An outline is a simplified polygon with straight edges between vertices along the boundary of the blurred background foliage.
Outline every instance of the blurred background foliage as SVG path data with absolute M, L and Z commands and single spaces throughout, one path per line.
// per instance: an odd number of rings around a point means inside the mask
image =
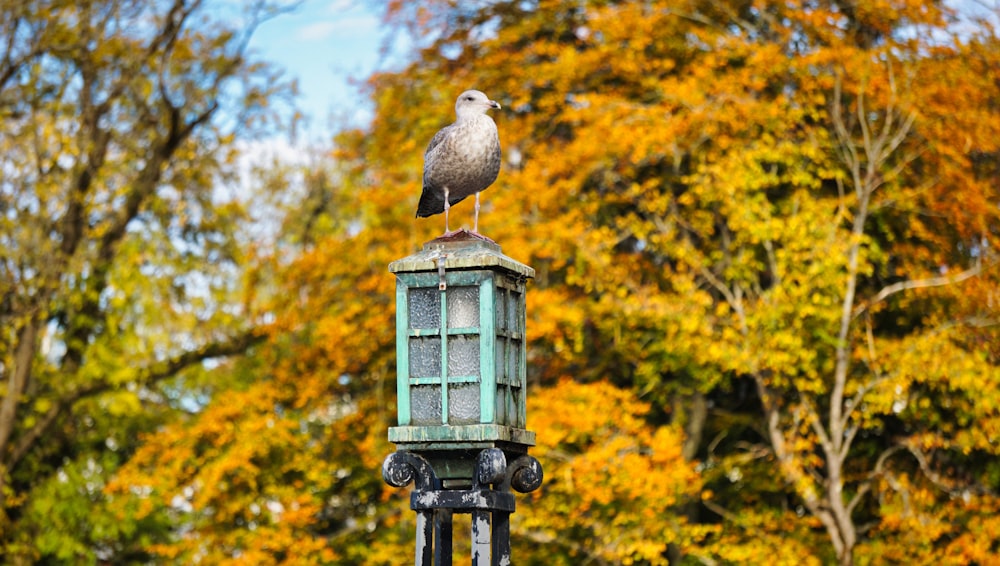
M 547 477 L 540 491 L 520 497 L 512 528 L 515 559 L 523 564 L 985 563 L 1000 550 L 1000 290 L 996 248 L 1000 229 L 1000 45 L 989 6 L 901 0 L 775 2 L 771 0 L 384 2 L 386 28 L 410 39 L 409 64 L 372 75 L 362 88 L 376 108 L 370 125 L 338 132 L 299 162 L 261 161 L 240 170 L 252 141 L 294 130 L 293 86 L 245 50 L 251 32 L 282 9 L 259 2 L 228 18 L 198 0 L 5 3 L 0 52 L 0 219 L 3 337 L 0 341 L 0 548 L 9 563 L 399 564 L 412 556 L 414 520 L 405 492 L 383 484 L 379 471 L 395 415 L 394 282 L 385 267 L 439 234 L 439 219 L 414 220 L 424 146 L 435 131 L 452 120 L 454 98 L 465 88 L 479 88 L 504 106 L 495 114 L 506 159 L 498 182 L 483 194 L 482 231 L 539 274 L 528 289 L 529 421 Z M 458 204 L 452 217 L 457 225 L 472 207 Z

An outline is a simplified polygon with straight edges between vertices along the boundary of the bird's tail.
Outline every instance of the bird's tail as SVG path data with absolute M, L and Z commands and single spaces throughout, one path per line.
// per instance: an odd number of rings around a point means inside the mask
M 423 189 L 418 205 L 415 217 L 427 217 L 444 212 L 444 199 L 441 193 L 425 186 Z

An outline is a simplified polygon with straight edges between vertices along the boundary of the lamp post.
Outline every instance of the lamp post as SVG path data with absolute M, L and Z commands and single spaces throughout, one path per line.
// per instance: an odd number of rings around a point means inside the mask
M 417 513 L 416 565 L 451 565 L 451 513 L 472 513 L 472 564 L 477 566 L 510 564 L 509 517 L 516 507 L 511 489 L 528 493 L 542 484 L 542 466 L 526 452 L 534 443 L 534 433 L 526 429 L 525 289 L 527 280 L 534 276 L 533 269 L 502 254 L 499 245 L 464 230 L 426 243 L 420 252 L 389 264 L 389 270 L 396 275 L 397 389 L 397 426 L 389 429 L 389 439 L 397 448 L 383 463 L 383 477 L 388 484 L 399 487 L 415 482 L 410 505 Z

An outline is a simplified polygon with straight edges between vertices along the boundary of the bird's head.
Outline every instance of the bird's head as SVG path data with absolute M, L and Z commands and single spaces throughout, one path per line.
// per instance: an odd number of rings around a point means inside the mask
M 485 114 L 489 109 L 501 109 L 500 104 L 488 98 L 486 94 L 477 90 L 467 90 L 458 97 L 455 108 L 456 114 L 459 118 L 481 114 Z

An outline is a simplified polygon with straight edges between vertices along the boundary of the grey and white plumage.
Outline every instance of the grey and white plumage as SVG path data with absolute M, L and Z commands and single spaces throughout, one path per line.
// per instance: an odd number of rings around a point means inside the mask
M 478 90 L 467 90 L 459 96 L 455 104 L 456 121 L 437 132 L 429 144 L 424 155 L 423 188 L 416 214 L 417 217 L 426 217 L 445 212 L 445 231 L 448 232 L 448 211 L 451 206 L 472 195 L 476 196 L 474 231 L 478 232 L 479 193 L 491 185 L 497 178 L 501 163 L 501 153 L 498 132 L 495 122 L 485 113 L 491 109 L 501 109 L 500 105 Z

